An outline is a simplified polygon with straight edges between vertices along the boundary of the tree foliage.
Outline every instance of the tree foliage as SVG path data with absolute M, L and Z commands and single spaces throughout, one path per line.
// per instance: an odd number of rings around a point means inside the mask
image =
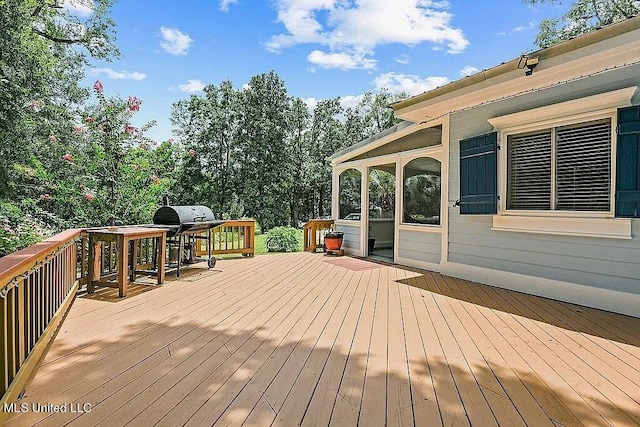
M 267 230 L 283 224 L 299 225 L 300 221 L 330 214 L 331 168 L 327 158 L 335 152 L 393 124 L 395 120 L 386 105 L 394 99 L 387 93 L 365 95 L 358 106 L 345 110 L 338 99 L 320 101 L 311 112 L 303 100 L 289 95 L 285 84 L 275 72 L 255 75 L 243 89 L 236 89 L 230 81 L 206 87 L 203 94 L 175 103 L 172 116 L 179 142 L 166 141 L 158 145 L 143 135 L 153 123 L 135 129 L 130 120 L 142 105 L 137 98 L 106 97 L 100 81 L 91 89 L 79 85 L 92 58 L 109 59 L 118 55 L 113 24 L 108 11 L 115 0 L 68 0 L 62 3 L 51 0 L 1 0 L 0 5 L 0 41 L 3 47 L 0 64 L 0 165 L 0 256 L 65 228 L 149 222 L 164 192 L 171 193 L 173 203 L 209 205 L 220 218 L 256 217 Z
M 231 82 L 207 86 L 202 96 L 194 95 L 173 105 L 172 119 L 185 154 L 178 173 L 173 193 L 177 203 L 208 203 L 220 218 L 234 218 L 246 216 L 255 218 L 267 229 L 286 224 L 298 226 L 301 221 L 330 214 L 331 192 L 331 167 L 328 158 L 336 152 L 396 123 L 391 110 L 385 107 L 396 98 L 385 92 L 378 94 L 365 94 L 357 107 L 345 109 L 338 98 L 319 101 L 311 111 L 301 98 L 290 97 L 285 84 L 274 71 L 252 77 L 249 83 L 243 89 L 234 89 Z
M 568 40 L 602 27 L 634 17 L 640 13 L 640 1 L 634 0 L 576 0 L 569 7 L 568 11 L 560 18 L 549 18 L 541 21 L 538 33 L 535 42 L 538 47 L 545 48 L 563 41 Z M 523 0 L 528 4 L 560 4 L 562 0 Z

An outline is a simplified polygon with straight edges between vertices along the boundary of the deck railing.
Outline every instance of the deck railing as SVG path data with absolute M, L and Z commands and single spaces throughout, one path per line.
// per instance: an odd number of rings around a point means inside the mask
M 212 255 L 233 254 L 241 254 L 247 256 L 253 256 L 255 252 L 255 221 L 251 220 L 230 220 L 212 230 L 211 249 Z M 207 255 L 208 251 L 205 240 L 197 240 L 196 251 L 196 256 L 200 256 Z
M 93 260 L 89 259 L 88 239 L 86 233 L 78 229 L 73 229 L 61 233 L 40 243 L 0 259 L 0 409 L 7 403 L 15 402 L 21 392 L 74 299 L 80 285 L 86 284 L 90 261 L 99 264 L 100 277 L 109 276 L 118 270 L 115 244 L 103 243 L 100 256 Z M 229 221 L 212 230 L 212 254 L 234 254 L 253 255 L 255 245 L 255 221 Z M 155 239 L 141 239 L 133 242 L 137 247 L 135 264 L 137 269 L 152 269 Z M 206 241 L 197 240 L 205 244 L 195 249 L 199 255 L 207 254 Z M 4 423 L 7 414 L 0 410 L 0 426 Z
M 322 248 L 324 243 L 324 237 L 326 233 L 333 229 L 334 224 L 334 220 L 318 219 L 312 219 L 303 226 L 303 243 L 304 251 L 314 251 L 319 248 Z
M 29 378 L 71 304 L 78 288 L 78 239 L 81 230 L 68 230 L 33 246 L 29 247 L 0 259 L 0 397 L 0 408 L 4 409 L 4 403 L 15 402 Z M 0 414 L 0 426 L 4 423 L 7 414 L 2 410 Z
M 255 222 L 251 220 L 230 220 L 212 230 L 212 255 L 233 254 L 242 254 L 246 256 L 253 256 L 255 251 Z M 154 259 L 156 241 L 152 238 L 147 238 L 134 241 L 137 246 L 136 251 L 129 251 L 136 254 L 136 270 L 146 270 L 155 268 L 157 263 Z M 117 249 L 115 243 L 103 243 L 100 258 L 93 261 L 97 263 L 95 271 L 99 271 L 98 277 L 109 277 L 117 273 Z M 83 285 L 87 283 L 88 267 L 88 241 L 87 234 L 83 232 L 80 234 L 79 253 L 79 284 Z M 196 243 L 195 255 L 199 257 L 207 255 L 206 240 L 198 239 Z M 206 235 L 207 231 L 201 234 Z

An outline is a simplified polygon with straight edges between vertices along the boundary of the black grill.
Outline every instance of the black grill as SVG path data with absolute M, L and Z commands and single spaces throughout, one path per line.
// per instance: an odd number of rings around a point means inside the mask
M 167 245 L 171 255 L 172 249 L 177 250 L 176 268 L 177 276 L 180 277 L 180 266 L 184 263 L 192 263 L 196 261 L 195 256 L 196 240 L 206 240 L 208 249 L 208 267 L 212 269 L 215 265 L 215 258 L 211 256 L 211 241 L 212 235 L 211 230 L 216 227 L 223 224 L 226 221 L 216 220 L 212 212 L 208 207 L 199 205 L 193 206 L 172 206 L 168 205 L 168 199 L 165 198 L 164 205 L 157 210 L 153 217 L 153 226 L 155 227 L 168 229 L 167 236 Z M 198 235 L 204 231 L 208 231 L 207 236 Z
M 163 206 L 154 213 L 153 220 L 154 225 L 160 225 L 170 229 L 171 233 L 167 233 L 172 237 L 187 232 L 194 232 L 200 230 L 207 230 L 219 226 L 225 222 L 216 220 L 211 210 L 205 206 Z

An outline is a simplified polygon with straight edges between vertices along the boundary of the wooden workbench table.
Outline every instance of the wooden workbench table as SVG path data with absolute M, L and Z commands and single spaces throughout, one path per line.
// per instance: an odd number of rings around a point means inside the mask
M 96 285 L 119 288 L 119 297 L 126 297 L 129 279 L 134 282 L 136 270 L 136 255 L 137 245 L 133 244 L 133 259 L 128 278 L 129 252 L 129 242 L 147 238 L 156 238 L 156 243 L 154 247 L 156 251 L 154 255 L 157 262 L 157 284 L 163 284 L 165 276 L 166 241 L 167 229 L 129 226 L 114 228 L 98 228 L 86 229 L 89 240 L 88 293 L 94 293 Z M 117 246 L 117 263 L 118 269 L 115 283 L 107 281 L 100 280 L 100 256 L 96 257 L 100 250 L 101 242 L 115 242 Z

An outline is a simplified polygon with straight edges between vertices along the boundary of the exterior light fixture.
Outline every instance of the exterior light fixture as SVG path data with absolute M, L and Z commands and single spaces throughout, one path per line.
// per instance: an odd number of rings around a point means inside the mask
M 532 75 L 534 68 L 538 65 L 539 61 L 539 57 L 530 57 L 522 55 L 519 60 L 517 66 L 518 69 L 528 69 L 524 72 L 526 76 Z

